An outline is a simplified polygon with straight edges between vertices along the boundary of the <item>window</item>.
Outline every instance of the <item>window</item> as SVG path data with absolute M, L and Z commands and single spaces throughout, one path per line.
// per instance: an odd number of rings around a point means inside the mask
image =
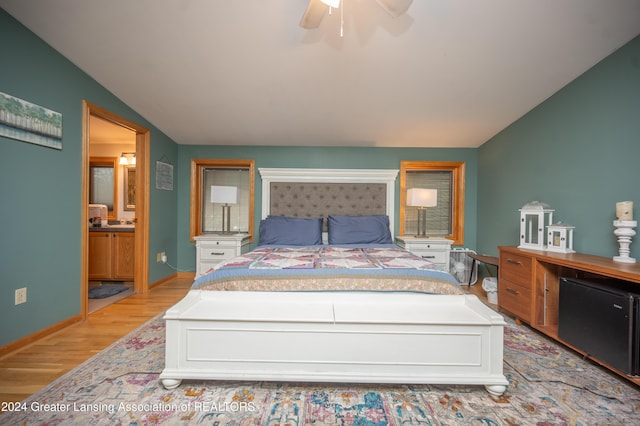
M 453 240 L 455 245 L 464 245 L 464 181 L 465 171 L 464 162 L 438 162 L 402 161 L 400 173 L 400 235 L 416 235 L 418 226 L 418 207 L 406 206 L 407 190 L 413 188 L 438 189 L 437 206 L 428 208 L 426 225 L 427 235 L 432 236 L 444 237 Z
M 225 212 L 229 210 L 229 230 L 233 233 L 242 232 L 249 233 L 253 242 L 254 202 L 254 192 L 255 160 L 233 160 L 193 159 L 191 163 L 191 241 L 195 236 L 210 233 L 225 233 L 227 225 Z M 221 187 L 232 188 L 235 203 L 220 203 L 214 201 Z
M 89 187 L 89 204 L 103 204 L 107 206 L 109 219 L 116 219 L 118 209 L 117 196 L 117 159 L 114 157 L 90 157 Z

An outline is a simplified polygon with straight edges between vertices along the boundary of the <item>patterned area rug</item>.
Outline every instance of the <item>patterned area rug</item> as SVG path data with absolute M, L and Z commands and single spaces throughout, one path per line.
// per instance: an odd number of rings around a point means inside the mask
M 158 376 L 164 365 L 164 322 L 158 316 L 53 383 L 0 416 L 0 425 L 194 425 L 198 424 L 239 426 L 244 425 L 448 425 L 467 424 L 490 425 L 587 425 L 640 424 L 640 389 L 592 364 L 525 327 L 516 325 L 508 319 L 505 329 L 505 374 L 510 382 L 507 392 L 500 398 L 491 397 L 482 386 L 314 384 L 255 382 L 186 381 L 176 389 L 167 391 L 159 383 Z

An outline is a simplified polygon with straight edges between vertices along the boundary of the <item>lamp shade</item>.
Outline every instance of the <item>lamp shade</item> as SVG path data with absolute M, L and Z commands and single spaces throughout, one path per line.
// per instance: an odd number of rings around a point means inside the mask
M 211 203 L 238 204 L 238 192 L 237 187 L 233 186 L 211 186 Z
M 135 165 L 136 161 L 135 152 L 122 152 L 121 156 L 119 159 L 119 164 L 122 165 Z M 128 159 L 127 155 L 132 155 L 132 159 L 130 160 Z
M 437 189 L 412 188 L 407 190 L 407 206 L 426 207 L 433 207 L 437 206 Z

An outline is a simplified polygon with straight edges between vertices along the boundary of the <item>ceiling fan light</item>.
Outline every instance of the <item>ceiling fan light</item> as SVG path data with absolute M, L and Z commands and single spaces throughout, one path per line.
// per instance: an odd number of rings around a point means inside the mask
M 322 2 L 332 8 L 338 8 L 340 4 L 340 0 L 321 0 Z

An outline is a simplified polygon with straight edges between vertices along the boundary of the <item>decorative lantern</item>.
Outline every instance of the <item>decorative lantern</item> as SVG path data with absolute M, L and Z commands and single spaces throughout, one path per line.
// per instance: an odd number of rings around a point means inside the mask
M 576 227 L 560 222 L 547 226 L 547 250 L 562 253 L 574 253 L 573 247 L 573 232 Z
M 526 204 L 519 210 L 521 214 L 520 221 L 520 243 L 519 248 L 525 248 L 539 250 L 545 250 L 545 224 L 551 225 L 552 221 L 553 209 L 548 205 L 542 202 L 537 201 L 533 201 Z

